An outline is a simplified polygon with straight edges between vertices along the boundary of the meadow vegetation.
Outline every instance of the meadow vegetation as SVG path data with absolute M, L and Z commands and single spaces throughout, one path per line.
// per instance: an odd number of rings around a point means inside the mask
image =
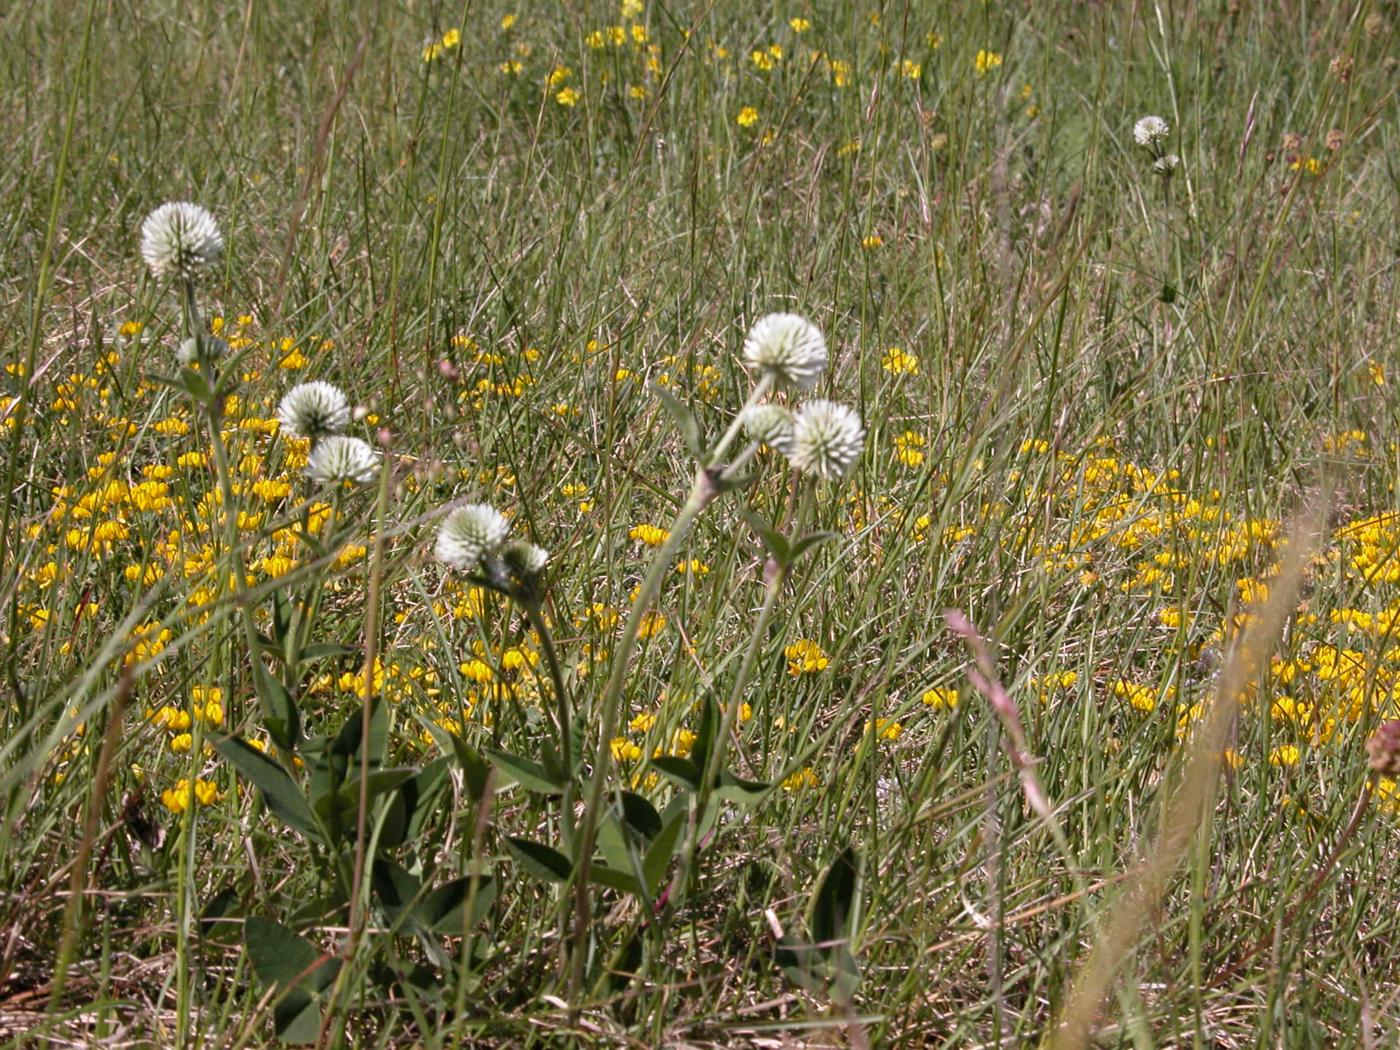
M 1400 1035 L 1395 891 L 1400 762 L 1399 40 L 1394 2 L 1125 4 L 794 0 L 793 6 L 629 0 L 558 5 L 288 0 L 238 4 L 21 4 L 0 15 L 0 348 L 0 596 L 0 1036 L 33 1045 L 698 1046 L 1390 1046 Z

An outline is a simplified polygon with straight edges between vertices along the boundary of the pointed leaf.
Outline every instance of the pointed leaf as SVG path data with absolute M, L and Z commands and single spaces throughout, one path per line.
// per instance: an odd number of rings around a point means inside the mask
M 424 925 L 439 934 L 461 936 L 464 928 L 462 913 L 470 893 L 471 876 L 464 876 L 448 882 L 425 895 L 417 910 L 418 914 Z M 473 908 L 472 926 L 479 923 L 487 916 L 496 896 L 495 879 L 489 875 L 480 875 L 477 879 L 477 890 Z
M 684 811 L 674 814 L 650 845 L 643 862 L 643 870 L 647 883 L 648 892 L 653 896 L 658 892 L 687 821 L 687 815 Z
M 790 566 L 796 563 L 804 553 L 822 543 L 841 538 L 839 533 L 824 530 L 806 534 L 792 543 L 786 565 Z
M 659 756 L 650 759 L 650 765 L 668 779 L 693 792 L 698 790 L 701 776 L 701 772 L 690 759 L 677 756 Z
M 505 842 L 508 850 L 525 873 L 545 881 L 566 882 L 572 874 L 572 864 L 567 856 L 552 848 L 523 838 L 507 836 Z
M 629 826 L 647 839 L 653 839 L 663 828 L 662 818 L 653 805 L 645 797 L 629 791 L 621 791 L 623 817 Z
M 565 785 L 559 777 L 552 775 L 540 764 L 508 753 L 488 748 L 486 755 L 501 771 L 529 790 L 555 795 L 562 793 Z
M 688 450 L 698 458 L 703 454 L 703 443 L 699 424 L 694 414 L 673 394 L 658 383 L 652 382 L 650 387 L 658 396 L 675 423 Z
M 859 857 L 854 848 L 848 845 L 835 858 L 825 874 L 812 900 L 810 926 L 813 942 L 818 945 L 848 940 L 855 915 L 856 899 L 859 882 Z
M 261 983 L 277 990 L 279 998 L 274 1007 L 274 1023 L 277 1034 L 283 1041 L 298 1044 L 314 1042 L 319 1033 L 321 1011 L 317 994 L 332 983 L 339 971 L 341 961 L 324 955 L 308 942 L 280 924 L 258 917 L 249 917 L 244 926 L 244 942 L 254 971 Z
M 766 797 L 772 788 L 772 784 L 743 779 L 727 771 L 721 771 L 714 793 L 715 797 L 744 804 L 756 804 Z
M 482 757 L 478 751 L 459 737 L 449 734 L 454 755 L 463 772 L 467 789 L 473 800 L 479 803 L 485 795 L 490 771 L 488 762 Z
M 310 807 L 300 789 L 285 770 L 278 763 L 239 738 L 227 737 L 214 742 L 215 749 L 261 791 L 269 809 L 291 827 L 310 837 L 319 838 L 320 832 Z
M 277 676 L 267 669 L 260 656 L 253 659 L 255 684 L 269 734 L 278 748 L 289 753 L 294 752 L 300 740 L 300 714 L 295 700 Z
M 631 872 L 604 865 L 595 864 L 590 866 L 590 879 L 595 883 L 618 891 L 640 897 L 640 888 L 635 876 Z
M 739 513 L 758 536 L 772 559 L 780 565 L 785 565 L 789 563 L 790 554 L 788 541 L 781 533 L 772 527 L 753 511 L 745 507 L 739 507 Z

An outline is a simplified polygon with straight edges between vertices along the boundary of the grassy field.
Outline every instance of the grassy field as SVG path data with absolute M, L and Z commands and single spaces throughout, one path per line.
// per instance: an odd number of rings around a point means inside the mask
M 0 13 L 0 340 L 4 505 L 0 544 L 0 1038 L 29 1045 L 702 1046 L 1393 1046 L 1400 1038 L 1396 905 L 1400 690 L 1400 281 L 1400 10 L 1393 2 L 1124 4 L 835 2 L 506 4 L 271 0 L 243 5 L 48 1 Z M 810 405 L 815 398 L 852 405 L 864 425 L 859 460 L 798 471 L 803 439 L 735 429 L 745 404 Z M 165 201 L 195 201 L 217 220 L 224 251 L 189 281 L 142 262 L 142 220 Z M 342 389 L 366 469 L 327 483 L 324 448 L 278 424 L 283 395 L 310 380 Z M 768 313 L 801 314 L 824 333 L 830 361 L 811 391 L 745 359 L 746 334 Z M 502 511 L 519 545 L 462 552 L 463 504 Z

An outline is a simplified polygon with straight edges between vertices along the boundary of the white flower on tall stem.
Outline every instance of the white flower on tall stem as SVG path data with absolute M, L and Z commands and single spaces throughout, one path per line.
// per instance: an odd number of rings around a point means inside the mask
M 1132 132 L 1135 142 L 1142 147 L 1154 148 L 1161 144 L 1170 135 L 1170 128 L 1166 121 L 1159 116 L 1149 115 L 1141 118 L 1135 122 Z
M 439 524 L 435 547 L 435 557 L 450 568 L 463 572 L 476 572 L 484 558 L 497 553 L 509 535 L 510 523 L 499 511 L 487 504 L 470 504 L 453 509 Z
M 187 202 L 172 202 L 160 206 L 147 216 L 141 227 L 141 254 L 152 274 L 158 278 L 174 276 L 191 282 L 203 271 L 217 265 L 222 256 L 224 244 L 223 237 L 213 216 L 201 206 Z
M 363 484 L 372 481 L 378 469 L 378 455 L 367 443 L 360 439 L 343 435 L 331 435 L 322 439 L 309 454 L 306 473 L 312 480 L 325 484 L 349 483 Z
M 744 343 L 743 352 L 746 361 L 763 373 L 769 375 L 777 385 L 805 390 L 813 387 L 826 367 L 828 358 L 826 342 L 821 332 L 813 323 L 798 315 L 786 313 L 775 313 L 764 316 L 754 323 Z
M 177 362 L 182 365 L 192 365 L 198 360 L 201 340 L 196 337 L 190 337 L 183 340 L 176 351 Z M 204 355 L 210 360 L 215 360 L 226 355 L 229 351 L 229 344 L 222 339 L 207 335 L 202 338 Z
M 315 440 L 342 432 L 350 422 L 350 408 L 347 396 L 337 387 L 323 380 L 299 384 L 288 391 L 279 404 L 278 417 L 281 430 L 293 436 Z
M 865 434 L 859 414 L 848 406 L 825 400 L 816 400 L 804 404 L 794 416 L 792 434 L 783 450 L 794 467 L 804 473 L 812 474 L 827 480 L 836 480 L 849 472 L 861 455 Z

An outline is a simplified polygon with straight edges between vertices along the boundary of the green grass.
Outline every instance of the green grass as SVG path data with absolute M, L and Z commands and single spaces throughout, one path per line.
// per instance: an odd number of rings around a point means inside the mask
M 1397 708 L 1400 519 L 1355 524 L 1398 511 L 1397 18 L 1394 5 L 804 4 L 768 18 L 745 3 L 541 6 L 301 3 L 142 4 L 37 4 L 0 15 L 0 324 L 4 515 L 0 795 L 0 1034 L 127 1045 L 257 1045 L 274 1039 L 270 991 L 244 947 L 242 919 L 271 918 L 344 963 L 321 1041 L 338 1045 L 1020 1045 L 1048 1040 L 1100 931 L 1130 912 L 1154 860 L 1171 874 L 1103 1001 L 1093 1046 L 1388 1045 L 1397 1038 L 1394 783 L 1370 771 L 1364 742 Z M 558 742 L 546 665 L 513 669 L 506 651 L 540 653 L 517 608 L 490 595 L 478 603 L 432 559 L 436 515 L 451 501 L 491 501 L 551 554 L 545 609 L 579 727 L 570 801 L 631 781 L 659 807 L 684 796 L 646 761 L 733 692 L 751 637 L 755 656 L 730 766 L 775 788 L 754 805 L 725 804 L 685 883 L 654 905 L 593 885 L 578 980 L 561 961 L 575 925 L 568 891 L 527 873 L 507 836 L 566 847 L 584 818 L 499 776 L 484 799 L 441 730 L 538 762 Z M 418 768 L 446 756 L 451 780 L 395 860 L 426 883 L 468 879 L 481 913 L 445 934 L 398 928 L 377 887 L 352 916 L 356 811 L 337 854 L 288 829 L 203 737 L 269 740 L 243 621 L 271 634 L 275 595 L 319 608 L 307 643 L 342 646 L 283 673 L 311 734 L 335 734 L 354 710 L 371 603 L 392 714 L 385 764 Z M 804 313 L 825 331 L 833 361 L 816 394 L 857 405 L 868 430 L 862 462 L 842 483 L 797 483 L 771 451 L 759 455 L 754 483 L 707 508 L 677 552 L 709 573 L 665 576 L 655 607 L 667 620 L 628 663 L 616 715 L 643 759 L 595 768 L 609 666 L 628 607 L 654 553 L 628 531 L 676 517 L 696 469 L 651 383 L 667 386 L 715 441 L 752 389 L 738 353 L 751 322 L 778 310 Z M 175 370 L 180 298 L 141 266 L 140 221 L 165 200 L 196 200 L 218 217 L 228 248 L 198 300 L 249 345 L 232 420 L 266 418 L 294 382 L 328 379 L 370 413 L 351 432 L 388 443 L 388 489 L 342 492 L 317 544 L 285 540 L 319 499 L 285 437 L 227 426 L 248 574 L 241 601 L 217 582 L 232 564 L 210 469 L 176 463 L 210 444 L 193 400 L 150 379 Z M 1247 607 L 1314 492 L 1328 498 L 1328 522 L 1275 658 L 1228 728 L 1233 753 L 1171 861 L 1157 834 Z M 849 844 L 863 877 L 835 926 L 860 967 L 855 991 L 783 973 L 774 939 L 818 937 L 813 893 Z M 944 609 L 961 609 L 989 639 L 1058 828 L 1032 812 Z M 741 510 L 839 536 L 800 560 L 763 624 L 763 551 Z M 178 753 L 154 712 L 189 709 L 194 685 L 222 688 L 225 717 Z M 1130 130 L 1148 112 L 1165 117 L 1181 167 L 1165 182 Z M 166 507 L 82 498 L 169 465 Z M 178 816 L 161 795 L 196 773 L 223 797 Z M 164 647 L 123 674 L 134 628 L 165 626 Z M 792 675 L 784 648 L 803 638 L 821 646 L 826 667 Z M 491 700 L 462 666 L 479 656 L 515 694 Z M 107 548 L 70 540 L 68 531 L 106 520 L 125 527 Z M 75 924 L 60 998 L 53 995 L 67 909 Z M 425 63 L 424 45 L 457 26 L 462 39 Z M 882 367 L 892 347 L 918 360 L 914 375 Z M 958 690 L 954 708 L 921 702 L 934 686 Z M 214 900 L 232 923 L 199 925 Z

